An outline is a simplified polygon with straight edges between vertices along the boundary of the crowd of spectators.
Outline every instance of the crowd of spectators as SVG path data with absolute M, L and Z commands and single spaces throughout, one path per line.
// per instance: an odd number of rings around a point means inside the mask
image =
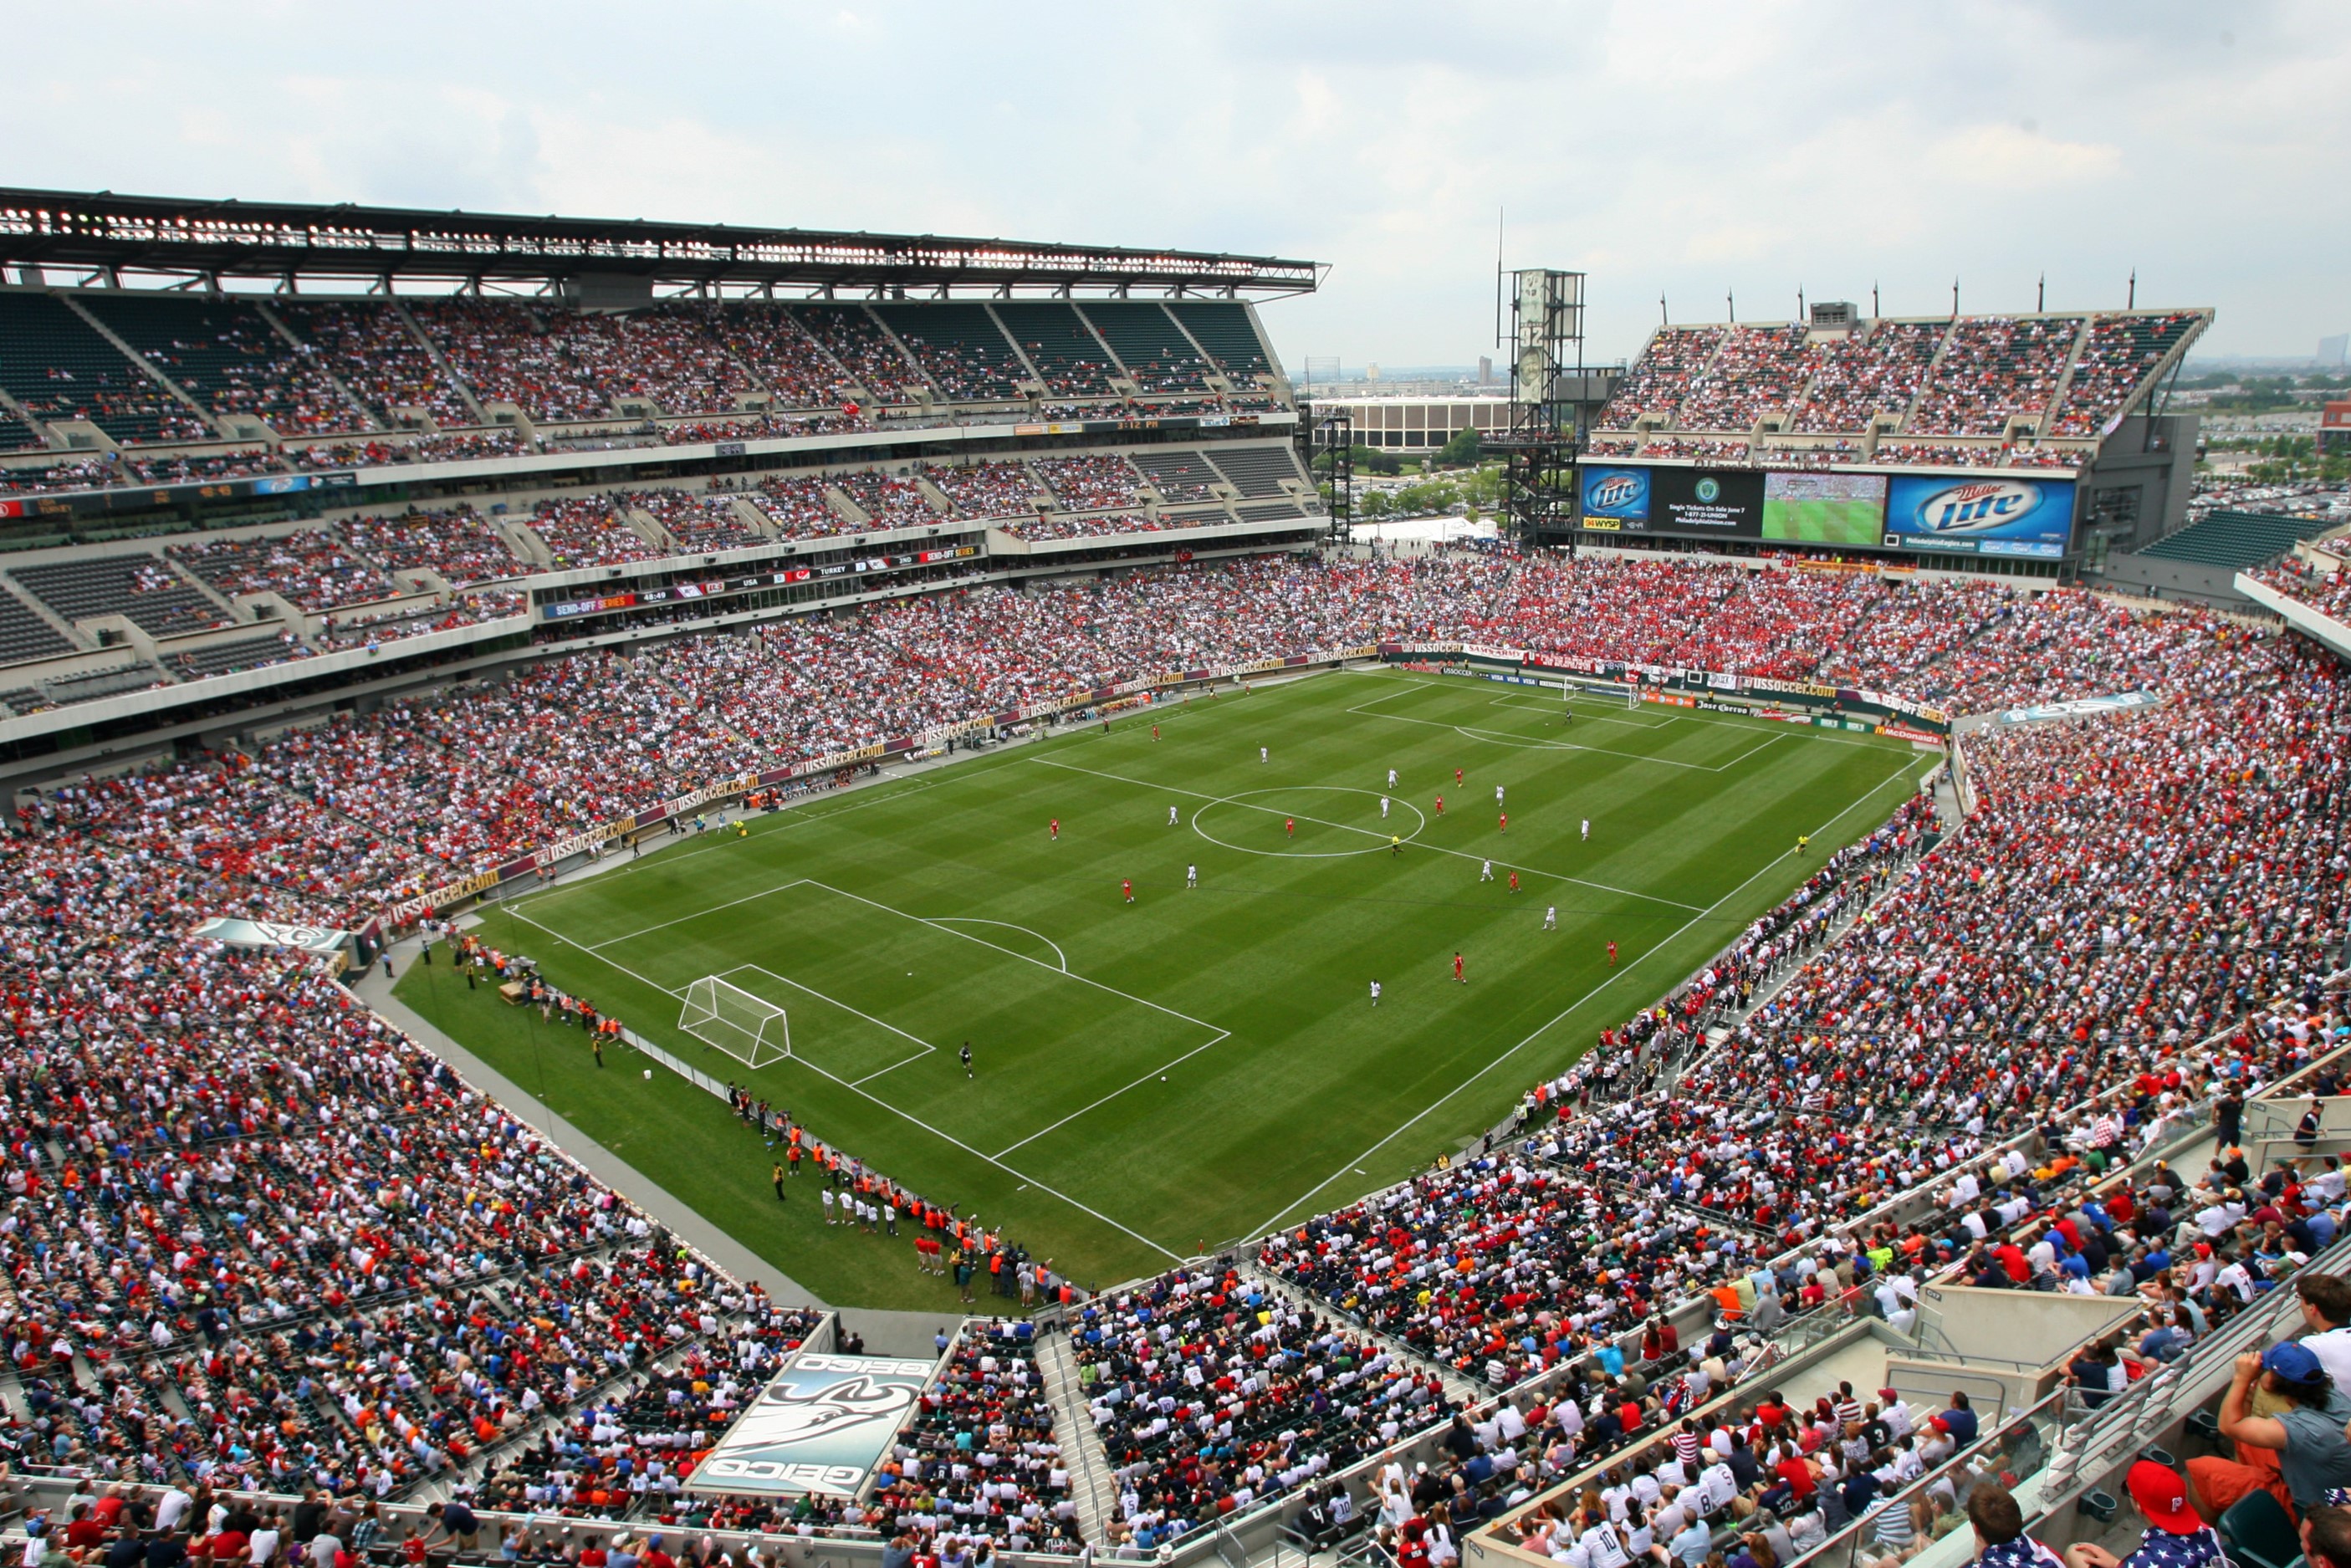
M 622 516 L 621 505 L 614 497 L 599 493 L 543 500 L 534 507 L 529 527 L 547 547 L 552 570 L 559 570 L 594 566 L 617 565 L 659 559 L 664 552 L 654 546 Z
M 2291 555 L 2283 560 L 2251 572 L 2254 579 L 2340 622 L 2351 623 L 2351 571 L 2340 567 L 2329 573 L 2309 565 Z M 2334 549 L 2325 552 L 2342 559 Z
M 1006 523 L 1005 530 L 1017 538 L 1038 542 L 1071 538 L 1110 537 L 1226 521 L 1221 513 L 1181 518 L 1155 519 L 1140 512 L 1076 516 L 1057 513 Z
M 521 576 L 528 570 L 514 553 L 499 529 L 467 506 L 444 510 L 412 509 L 396 517 L 363 516 L 346 520 L 340 528 L 355 550 L 399 578 L 429 570 L 455 589 Z
M 821 538 L 853 531 L 846 517 L 831 503 L 829 481 L 817 476 L 767 478 L 748 498 L 768 517 L 777 536 L 787 540 Z
M 693 554 L 740 549 L 761 542 L 764 536 L 742 519 L 725 494 L 697 494 L 672 489 L 629 493 L 621 498 L 627 504 L 652 517 L 682 553 Z
M 1319 1305 L 1223 1266 L 1189 1266 L 1084 1307 L 1071 1339 L 1087 1413 L 1118 1484 L 1110 1548 L 1147 1550 L 1273 1498 L 1324 1498 L 1327 1475 L 1409 1433 L 1448 1426 L 1464 1388 L 1570 1367 L 1565 1389 L 1464 1440 L 1457 1523 L 1682 1417 L 1746 1370 L 1735 1338 L 1681 1353 L 1649 1323 L 1658 1308 L 1705 1292 L 1746 1323 L 1825 1305 L 1899 1318 L 1926 1278 L 2142 1296 L 2150 1318 L 2117 1358 L 2161 1357 L 2298 1268 L 2343 1189 L 2316 1167 L 2096 1186 L 2116 1158 L 2301 1065 L 2344 1023 L 2302 987 L 2340 950 L 2346 685 L 2337 665 L 2294 638 L 2194 610 L 2138 612 L 2085 592 L 1631 560 L 1528 560 L 1497 550 L 1395 561 L 1256 559 L 1017 591 L 979 588 L 626 653 L 584 653 L 152 770 L 69 784 L 27 801 L 0 848 L 0 1010 L 20 1050 L 0 1071 L 1 1327 L 27 1396 L 22 1429 L 53 1461 L 113 1478 L 403 1495 L 424 1480 L 480 1474 L 495 1500 L 594 1519 L 677 1519 L 690 1458 L 806 1323 L 660 1240 L 638 1214 L 305 966 L 183 939 L 203 914 L 356 925 L 372 908 L 698 783 L 1168 669 L 1389 640 L 1499 642 L 1549 653 L 1823 678 L 1975 708 L 2144 687 L 2165 700 L 2131 716 L 1973 731 L 1960 742 L 1980 810 L 1949 841 L 1918 802 L 1833 860 L 1677 998 L 1609 1031 L 1577 1068 L 1536 1088 L 1514 1143 L 1274 1238 L 1259 1260 Z M 697 1520 L 1075 1546 L 1069 1477 L 1025 1341 L 985 1329 L 965 1339 L 901 1448 L 878 1518 L 793 1520 L 714 1509 Z M 1700 1433 L 1759 1461 L 1794 1432 L 1761 1413 Z M 1843 1498 L 1876 1459 L 1822 1442 L 1808 1477 Z M 1888 1198 L 1926 1190 L 1930 1212 L 1896 1227 L 1871 1218 Z M 2043 1153 L 1983 1163 L 2002 1141 L 2039 1131 Z M 1654 1533 L 1674 1500 L 1630 1482 Z M 1706 1050 L 1704 1020 L 1737 1014 L 1728 1043 Z M 2074 1375 L 2111 1376 L 2102 1348 Z
M 1711 359 L 1728 329 L 1719 326 L 1690 327 L 1665 326 L 1654 335 L 1604 407 L 1594 424 L 1598 431 L 1630 431 L 1644 414 L 1664 413 L 1668 426 L 1677 423 L 1679 410 L 1698 374 Z
M 2202 317 L 2193 311 L 2095 316 L 2068 380 L 2065 397 L 2048 430 L 2052 434 L 2083 436 L 2100 435 L 2105 423 L 2125 408 L 2137 389 Z
M 928 466 L 920 472 L 945 494 L 959 514 L 975 518 L 995 518 L 1033 516 L 1040 509 L 1037 477 L 1020 462 L 985 461 L 968 464 Z
M 896 474 L 877 470 L 865 470 L 835 475 L 833 483 L 864 511 L 876 529 L 923 526 L 941 521 L 942 515 L 923 492 L 920 471 Z
M 1814 378 L 1791 424 L 1792 431 L 1813 434 L 1866 430 L 1875 420 L 1906 415 L 1944 337 L 1947 323 L 1879 320 L 1848 337 L 1823 343 Z
M 381 571 L 354 553 L 344 538 L 326 528 L 304 528 L 283 534 L 205 539 L 166 546 L 165 556 L 226 598 L 263 592 L 277 593 L 306 612 L 318 612 L 392 597 L 399 591 Z
M 396 428 L 400 410 L 423 410 L 436 424 L 454 427 L 480 423 L 440 363 L 390 302 L 308 302 L 285 299 L 273 306 L 297 336 L 315 349 L 324 368 L 360 398 L 384 429 Z
M 1719 347 L 1703 371 L 1691 379 L 1682 395 L 1674 424 L 1691 431 L 1750 431 L 1762 413 L 1787 410 L 1803 392 L 1812 377 L 1816 356 L 1801 324 L 1786 323 L 1765 326 L 1731 327 L 1722 337 Z
M 1140 475 L 1123 455 L 1097 455 L 1080 457 L 1037 459 L 1031 466 L 1064 508 L 1073 511 L 1104 511 L 1139 507 L 1143 503 L 1139 489 Z
M 2024 416 L 2037 422 L 2048 412 L 2075 340 L 2085 329 L 2081 317 L 1987 317 L 1961 318 L 1951 326 L 1939 358 L 1919 395 L 1905 432 L 1918 434 L 2005 436 L 2012 417 Z

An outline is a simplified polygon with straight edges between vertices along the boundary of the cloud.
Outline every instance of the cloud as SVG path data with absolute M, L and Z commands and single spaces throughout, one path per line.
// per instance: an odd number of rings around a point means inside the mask
M 1956 273 L 1971 308 L 2024 307 L 2045 272 L 2053 305 L 2113 305 L 2137 267 L 2142 300 L 2218 306 L 2213 351 L 2296 352 L 2351 322 L 2341 268 L 2351 220 L 2328 198 L 2351 128 L 2351 10 L 2327 0 L 2241 0 L 2224 17 L 2189 0 L 2148 0 L 2128 16 L 2040 0 L 1961 0 L 1927 11 L 1841 0 L 1473 0 L 1439 9 L 1374 0 L 1337 16 L 1225 0 L 1111 8 L 1059 0 L 1010 8 L 921 0 L 625 6 L 605 0 L 493 7 L 419 0 L 389 29 L 373 14 L 276 0 L 241 9 L 124 0 L 99 35 L 57 7 L 12 16 L 12 46 L 41 62 L 10 137 L 14 179 L 62 186 L 1152 244 L 1309 256 L 1333 267 L 1322 293 L 1267 309 L 1281 350 L 1397 364 L 1468 361 L 1490 348 L 1496 213 L 1507 211 L 1509 260 L 1589 271 L 1593 358 L 1636 350 L 1665 293 L 1677 314 L 1711 315 L 1734 289 L 1743 316 L 1881 287 L 1889 311 L 1942 308 Z M 2283 217 L 2293 244 L 2248 236 Z

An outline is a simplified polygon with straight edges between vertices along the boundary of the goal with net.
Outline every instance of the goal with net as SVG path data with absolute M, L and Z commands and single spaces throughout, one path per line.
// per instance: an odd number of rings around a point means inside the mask
M 689 985 L 679 1023 L 681 1030 L 756 1069 L 791 1055 L 787 1009 L 713 975 L 695 980 Z

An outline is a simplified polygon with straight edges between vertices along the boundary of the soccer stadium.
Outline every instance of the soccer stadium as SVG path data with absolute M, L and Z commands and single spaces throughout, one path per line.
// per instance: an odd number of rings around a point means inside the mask
M 2339 528 L 2199 500 L 2195 421 L 2166 395 L 2215 309 L 2171 307 L 1661 324 L 1581 405 L 1520 382 L 1497 446 L 1536 478 L 1492 537 L 1407 548 L 1355 535 L 1343 428 L 1291 382 L 1282 312 L 1323 285 L 1324 261 L 1180 248 L 0 190 L 0 729 L 7 957 L 0 1522 L 29 1567 L 547 1563 L 590 1568 L 955 1568 L 1077 1557 L 1253 1568 L 1764 1568 L 2067 1562 L 2350 1566 L 2351 1270 L 2345 824 L 2351 623 Z

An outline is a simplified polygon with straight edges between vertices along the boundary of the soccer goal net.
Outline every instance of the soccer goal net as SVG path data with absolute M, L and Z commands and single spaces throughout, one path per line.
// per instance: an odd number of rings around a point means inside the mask
M 714 976 L 697 979 L 690 984 L 679 1022 L 681 1030 L 756 1069 L 790 1055 L 787 1009 Z

